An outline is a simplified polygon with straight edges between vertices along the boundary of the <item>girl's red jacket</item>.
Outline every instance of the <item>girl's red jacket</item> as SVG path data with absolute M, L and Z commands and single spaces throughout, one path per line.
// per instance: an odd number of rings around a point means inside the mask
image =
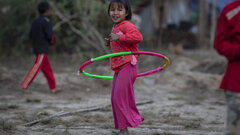
M 113 27 L 112 32 L 114 34 L 118 34 L 119 36 L 119 40 L 113 41 L 111 43 L 111 53 L 123 52 L 130 51 L 138 51 L 138 43 L 140 43 L 143 39 L 142 35 L 137 29 L 134 24 L 133 24 L 129 21 L 124 21 L 120 23 Z M 117 72 L 124 66 L 131 62 L 134 56 L 137 60 L 139 57 L 138 55 L 126 55 L 124 56 L 119 56 L 110 58 L 110 64 L 112 69 Z
M 219 18 L 218 23 L 217 32 L 215 41 L 214 46 L 218 53 L 224 56 L 228 59 L 228 63 L 225 75 L 224 76 L 220 85 L 220 89 L 227 90 L 240 93 L 240 0 L 236 0 L 226 5 L 221 14 Z

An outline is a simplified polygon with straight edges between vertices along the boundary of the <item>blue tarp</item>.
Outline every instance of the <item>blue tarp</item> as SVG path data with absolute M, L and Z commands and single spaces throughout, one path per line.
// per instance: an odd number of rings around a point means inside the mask
M 222 11 L 226 4 L 227 4 L 233 1 L 234 0 L 217 0 L 217 12 L 219 15 L 221 11 Z M 199 4 L 198 0 L 191 0 L 189 1 L 189 5 L 190 9 L 194 12 L 197 12 L 198 14 L 199 8 Z M 211 11 L 211 7 L 212 7 L 213 0 L 208 0 L 210 6 L 210 10 L 208 11 Z
M 234 0 L 217 0 L 217 6 L 219 11 L 221 12 L 222 10 L 225 6 L 227 4 L 233 1 Z M 209 0 L 210 5 L 212 5 L 213 1 L 214 0 Z

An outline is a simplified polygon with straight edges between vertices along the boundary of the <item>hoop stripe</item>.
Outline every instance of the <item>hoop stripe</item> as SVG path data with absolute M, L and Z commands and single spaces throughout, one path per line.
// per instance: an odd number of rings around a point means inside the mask
M 165 69 L 170 63 L 169 59 L 165 56 L 164 55 L 152 52 L 142 51 L 135 51 L 131 52 L 122 52 L 109 54 L 101 56 L 94 58 L 93 58 L 90 60 L 81 65 L 79 69 L 79 72 L 84 75 L 89 77 L 101 79 L 113 79 L 113 76 L 104 76 L 96 75 L 88 73 L 83 70 L 87 65 L 91 64 L 96 61 L 108 58 L 113 57 L 124 55 L 138 55 L 136 54 L 140 55 L 141 54 L 146 55 L 150 55 L 158 57 L 163 59 L 167 62 L 161 67 L 159 67 L 153 70 L 143 73 L 137 74 L 137 77 L 140 77 L 150 75 L 161 71 Z

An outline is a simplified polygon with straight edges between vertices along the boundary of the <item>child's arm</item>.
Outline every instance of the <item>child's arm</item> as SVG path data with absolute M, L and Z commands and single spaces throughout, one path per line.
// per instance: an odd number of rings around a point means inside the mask
M 123 32 L 123 34 L 119 35 L 119 41 L 124 41 L 130 43 L 140 43 L 143 39 L 142 35 L 138 30 L 133 24 L 129 22 L 130 23 L 125 23 L 122 28 L 119 29 Z
M 115 34 L 111 33 L 110 36 L 110 41 L 114 41 L 119 40 L 119 37 L 121 37 L 117 34 Z
M 215 48 L 219 53 L 220 54 L 226 57 L 229 61 L 233 61 L 238 60 L 240 59 L 240 53 L 239 55 L 240 47 L 240 46 L 236 40 L 238 39 L 236 39 L 232 40 L 227 34 L 227 29 L 226 24 L 228 20 L 227 19 L 224 14 L 221 14 L 221 15 L 218 22 L 217 33 L 214 45 Z M 238 36 L 232 36 L 236 38 Z M 236 27 L 240 27 L 240 26 L 236 26 Z M 239 33 L 238 32 L 236 33 L 235 34 Z M 237 22 L 236 24 L 238 24 Z M 240 40 L 239 38 L 238 40 Z
M 52 40 L 53 33 L 51 24 L 50 23 L 50 22 L 45 21 L 44 24 L 44 31 L 46 39 L 49 41 L 49 44 Z

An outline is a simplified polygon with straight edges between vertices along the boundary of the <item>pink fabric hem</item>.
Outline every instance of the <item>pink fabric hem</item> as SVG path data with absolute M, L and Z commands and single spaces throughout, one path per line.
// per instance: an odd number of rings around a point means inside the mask
M 135 124 L 133 124 L 135 125 L 127 124 L 124 126 L 119 127 L 115 127 L 115 128 L 120 130 L 124 129 L 128 127 L 134 128 L 141 124 L 144 120 L 144 118 L 141 118 L 141 120 Z

